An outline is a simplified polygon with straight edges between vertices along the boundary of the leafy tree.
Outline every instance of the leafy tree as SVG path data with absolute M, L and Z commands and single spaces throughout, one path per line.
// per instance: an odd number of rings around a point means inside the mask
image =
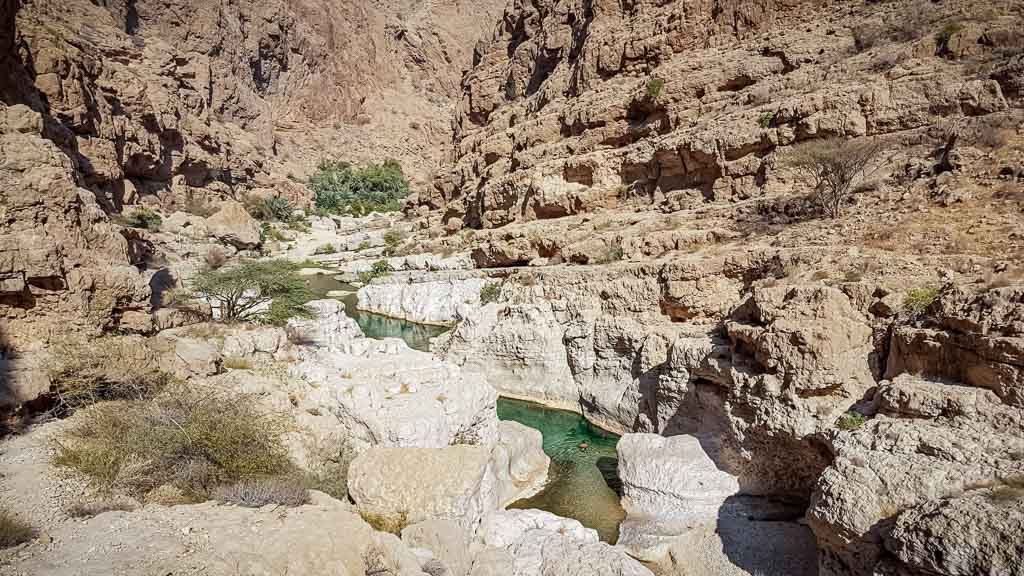
M 402 200 L 409 194 L 409 184 L 402 171 L 401 166 L 395 161 L 389 160 L 381 164 L 372 164 L 362 167 L 356 167 L 344 162 L 324 161 L 320 163 L 317 171 L 310 180 L 310 187 L 314 190 L 316 207 L 327 212 L 360 216 L 376 211 L 381 212 L 396 211 L 400 209 Z
M 796 147 L 791 158 L 792 166 L 807 178 L 814 189 L 814 199 L 828 217 L 841 218 L 843 210 L 858 185 L 864 181 L 874 170 L 872 166 L 883 150 L 880 144 L 873 140 L 847 140 L 840 138 L 825 139 L 807 142 Z
M 281 259 L 262 261 L 249 261 L 233 267 L 202 271 L 194 280 L 193 289 L 197 296 L 206 298 L 219 308 L 221 319 L 225 321 L 246 321 L 282 324 L 293 316 L 307 316 L 311 313 L 305 304 L 315 297 L 298 273 L 300 265 Z

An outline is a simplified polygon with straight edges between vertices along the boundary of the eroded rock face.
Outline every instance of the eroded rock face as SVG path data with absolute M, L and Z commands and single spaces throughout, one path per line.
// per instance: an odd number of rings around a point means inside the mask
M 43 137 L 41 116 L 24 106 L 0 106 L 7 118 L 0 131 L 0 205 L 9 217 L 0 224 L 0 313 L 5 318 L 4 339 L 16 349 L 19 344 L 76 331 L 115 327 L 121 314 L 130 311 L 149 311 L 150 289 L 146 279 L 133 265 L 131 239 L 122 228 L 111 223 L 91 192 L 81 187 L 74 171 L 75 165 L 55 144 Z
M 821 567 L 824 574 L 865 574 L 884 561 L 887 533 L 893 522 L 901 526 L 891 542 L 914 570 L 927 566 L 926 551 L 914 547 L 925 546 L 934 549 L 949 546 L 951 567 L 959 555 L 970 554 L 982 557 L 986 539 L 944 532 L 937 526 L 930 542 L 917 540 L 946 505 L 970 507 L 977 497 L 988 498 L 989 487 L 1024 475 L 1024 464 L 1018 458 L 1024 448 L 1021 409 L 1005 405 L 990 391 L 903 375 L 881 385 L 875 399 L 880 414 L 854 431 L 841 433 L 832 442 L 837 458 L 820 478 L 808 516 L 822 550 Z M 970 552 L 962 551 L 964 547 L 978 547 Z M 964 494 L 964 503 L 955 502 Z
M 459 308 L 463 306 L 479 306 L 481 289 L 491 281 L 483 277 L 468 277 L 447 273 L 439 273 L 425 276 L 418 276 L 415 282 L 408 282 L 403 275 L 395 275 L 360 288 L 358 292 L 358 309 L 419 323 L 448 325 L 457 321 Z
M 419 202 L 436 210 L 430 222 L 439 227 L 457 217 L 473 228 L 496 228 L 515 221 L 556 218 L 627 204 L 670 211 L 700 207 L 708 202 L 737 201 L 792 190 L 794 183 L 779 160 L 791 144 L 826 136 L 888 136 L 939 124 L 948 116 L 981 116 L 1004 111 L 1019 92 L 1018 63 L 978 38 L 1013 33 L 1010 15 L 958 30 L 944 47 L 930 30 L 889 53 L 893 61 L 862 56 L 853 33 L 874 20 L 903 21 L 914 8 L 910 2 L 840 12 L 812 1 L 663 3 L 656 0 L 625 3 L 572 1 L 511 4 L 490 42 L 482 43 L 464 85 L 456 126 L 456 162 L 436 179 L 434 189 Z M 967 75 L 946 61 L 968 56 L 993 59 L 998 71 L 990 77 Z M 888 74 L 896 67 L 909 73 Z M 949 45 L 971 48 L 947 51 Z
M 355 321 L 345 315 L 343 305 L 334 299 L 308 303 L 318 314 L 313 320 L 292 319 L 287 328 L 292 341 L 301 344 L 295 351 L 288 373 L 309 384 L 301 396 L 301 403 L 310 409 L 332 413 L 342 424 L 351 440 L 360 445 L 407 446 L 440 448 L 455 443 L 491 445 L 497 440 L 498 424 L 495 408 L 497 393 L 483 380 L 465 375 L 454 363 L 436 360 L 431 354 L 412 350 L 400 339 L 374 340 L 364 337 Z
M 919 326 L 901 326 L 892 335 L 892 352 L 887 370 L 890 376 L 906 372 L 953 380 L 994 391 L 1004 402 L 1024 407 L 1024 291 L 1020 288 L 1002 288 L 974 296 L 951 286 L 941 294 Z

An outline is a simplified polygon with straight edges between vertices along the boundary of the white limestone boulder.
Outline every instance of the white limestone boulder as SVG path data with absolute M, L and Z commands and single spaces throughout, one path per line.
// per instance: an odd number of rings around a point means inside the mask
M 620 527 L 619 545 L 626 547 L 632 555 L 646 561 L 659 561 L 665 557 L 674 539 L 692 529 L 715 522 L 726 500 L 740 491 L 736 477 L 718 468 L 697 437 L 685 435 L 668 437 L 652 434 L 627 434 L 620 439 L 617 448 L 619 458 L 618 469 L 623 488 L 622 505 L 628 515 Z
M 564 518 L 540 510 L 507 510 L 493 514 L 484 521 L 478 532 L 478 539 L 487 548 L 476 556 L 472 572 L 473 576 L 566 576 L 578 575 L 599 576 L 652 576 L 651 571 L 626 554 L 622 548 L 599 541 L 596 531 L 583 527 L 578 521 Z

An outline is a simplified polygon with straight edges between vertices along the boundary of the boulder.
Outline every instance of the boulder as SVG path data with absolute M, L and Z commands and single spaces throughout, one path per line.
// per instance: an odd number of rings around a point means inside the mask
M 432 519 L 405 527 L 401 532 L 402 541 L 409 547 L 429 550 L 435 559 L 445 567 L 446 573 L 452 576 L 464 576 L 468 574 L 473 563 L 473 557 L 470 551 L 470 537 L 464 528 L 454 521 L 445 519 Z
M 540 431 L 513 421 L 500 421 L 498 427 L 498 447 L 496 451 L 496 464 L 503 484 L 500 496 L 501 505 L 507 505 L 517 500 L 530 497 L 541 491 L 547 479 L 551 459 L 543 452 L 543 436 Z
M 964 496 L 930 502 L 898 515 L 894 525 L 885 536 L 885 548 L 901 562 L 909 574 L 939 574 L 951 576 L 969 576 L 981 574 L 1004 574 L 1008 576 L 1024 575 L 1024 491 L 1024 480 L 1019 479 L 1007 486 L 997 482 L 993 487 L 975 491 Z
M 599 541 L 596 531 L 585 528 L 577 521 L 559 517 L 553 514 L 537 510 L 507 510 L 493 514 L 479 527 L 478 538 L 485 546 L 505 552 L 490 551 L 476 556 L 472 574 L 478 576 L 501 574 L 511 576 L 567 576 L 579 574 L 598 576 L 653 576 L 651 571 L 629 556 L 620 548 Z
M 288 321 L 286 328 L 288 339 L 293 342 L 305 346 L 324 349 L 332 351 L 348 352 L 354 350 L 355 341 L 364 339 L 364 335 L 356 322 L 347 316 L 342 303 L 334 299 L 315 300 L 306 304 L 314 313 L 311 318 L 293 318 Z
M 251 249 L 257 247 L 261 243 L 260 230 L 260 224 L 248 213 L 243 205 L 237 202 L 229 200 L 223 202 L 219 210 L 214 214 L 206 219 L 206 225 L 210 234 L 217 238 L 222 242 L 233 246 L 239 249 Z
M 664 560 L 674 539 L 695 528 L 715 523 L 726 500 L 738 493 L 740 488 L 736 477 L 720 469 L 704 449 L 699 438 L 686 435 L 667 437 L 651 434 L 626 434 L 617 443 L 619 477 L 622 482 L 622 505 L 627 515 L 620 528 L 619 545 L 625 547 L 634 557 L 647 561 L 656 562 Z
M 204 377 L 216 374 L 221 370 L 222 356 L 216 343 L 186 336 L 185 329 L 178 328 L 164 331 L 148 341 L 151 348 L 160 355 L 162 368 L 181 378 Z
M 381 529 L 399 531 L 406 526 L 433 519 L 450 520 L 469 532 L 474 532 L 482 520 L 500 507 L 499 479 L 491 459 L 491 448 L 484 446 L 457 445 L 444 448 L 399 448 L 375 446 L 365 450 L 350 464 L 348 475 L 349 493 L 361 515 Z

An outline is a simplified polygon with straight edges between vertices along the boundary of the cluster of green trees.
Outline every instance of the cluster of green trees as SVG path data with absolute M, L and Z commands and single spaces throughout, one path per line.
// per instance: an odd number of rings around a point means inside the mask
M 409 195 L 409 184 L 402 171 L 400 164 L 393 160 L 388 160 L 381 164 L 374 164 L 358 167 L 342 161 L 322 161 L 317 170 L 310 179 L 309 184 L 315 195 L 315 204 L 318 209 L 331 213 L 361 216 L 374 212 L 386 212 L 400 210 L 401 202 Z

